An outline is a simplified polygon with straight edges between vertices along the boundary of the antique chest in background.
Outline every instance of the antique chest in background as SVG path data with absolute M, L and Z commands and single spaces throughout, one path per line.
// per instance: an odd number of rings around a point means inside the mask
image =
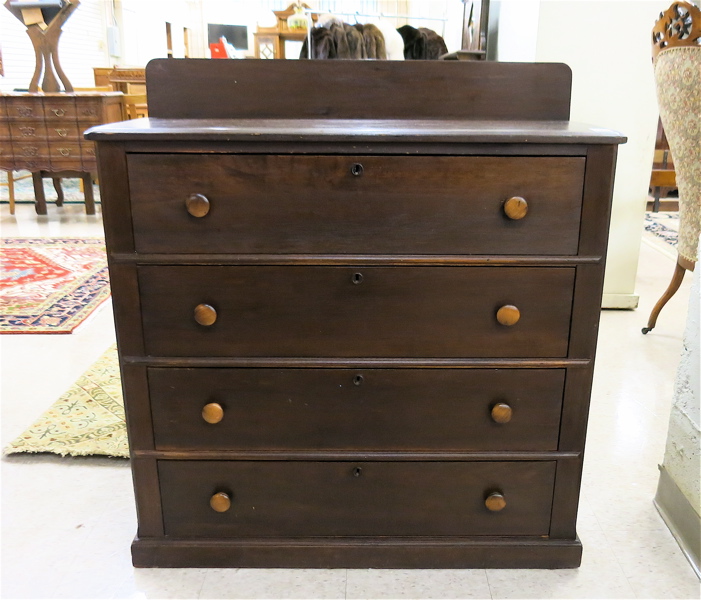
M 15 93 L 0 95 L 0 170 L 26 170 L 36 174 L 34 191 L 38 191 L 36 209 L 38 214 L 46 214 L 46 201 L 41 186 L 41 177 L 37 175 L 43 171 L 50 175 L 89 173 L 97 173 L 97 167 L 94 143 L 83 138 L 83 132 L 93 126 L 118 121 L 122 119 L 122 94 L 108 92 L 78 93 L 66 93 L 44 94 Z M 95 213 L 91 195 L 87 209 L 89 214 Z
M 94 128 L 86 136 L 97 141 L 102 197 L 139 522 L 132 555 L 136 566 L 397 567 L 575 567 L 582 553 L 575 526 L 602 287 L 613 175 L 619 133 L 569 123 L 570 70 L 563 65 L 485 63 L 344 61 L 158 61 L 147 67 L 150 118 Z

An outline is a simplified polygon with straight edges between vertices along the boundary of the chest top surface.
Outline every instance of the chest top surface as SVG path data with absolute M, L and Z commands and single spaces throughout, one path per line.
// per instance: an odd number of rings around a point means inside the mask
M 569 122 L 571 71 L 567 65 L 421 61 L 228 61 L 156 59 L 146 67 L 150 118 L 95 128 L 88 132 L 88 139 L 108 141 L 140 140 L 223 141 L 299 141 L 410 142 L 616 144 L 626 141 L 619 132 Z

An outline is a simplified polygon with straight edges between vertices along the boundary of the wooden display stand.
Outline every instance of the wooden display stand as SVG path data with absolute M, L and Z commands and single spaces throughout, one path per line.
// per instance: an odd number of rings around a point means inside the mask
M 43 71 L 42 91 L 46 93 L 60 92 L 59 78 L 63 84 L 66 92 L 73 92 L 73 88 L 61 66 L 58 55 L 58 44 L 63 25 L 80 4 L 80 0 L 51 0 L 35 3 L 36 7 L 30 8 L 23 7 L 23 3 L 13 0 L 6 0 L 5 7 L 27 27 L 27 32 L 32 42 L 36 58 L 35 71 L 29 86 L 29 93 L 35 93 L 39 91 L 39 81 Z

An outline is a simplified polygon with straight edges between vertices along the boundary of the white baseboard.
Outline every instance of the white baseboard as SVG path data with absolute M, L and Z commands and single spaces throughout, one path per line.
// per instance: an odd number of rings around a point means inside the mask
M 602 309 L 626 309 L 631 310 L 637 308 L 639 303 L 639 296 L 635 294 L 608 294 L 604 293 L 602 300 Z

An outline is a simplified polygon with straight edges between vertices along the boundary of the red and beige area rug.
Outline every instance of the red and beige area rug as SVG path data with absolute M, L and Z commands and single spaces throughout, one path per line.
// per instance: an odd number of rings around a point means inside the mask
M 0 240 L 0 333 L 71 333 L 110 296 L 110 291 L 104 241 L 99 239 L 10 238 Z

